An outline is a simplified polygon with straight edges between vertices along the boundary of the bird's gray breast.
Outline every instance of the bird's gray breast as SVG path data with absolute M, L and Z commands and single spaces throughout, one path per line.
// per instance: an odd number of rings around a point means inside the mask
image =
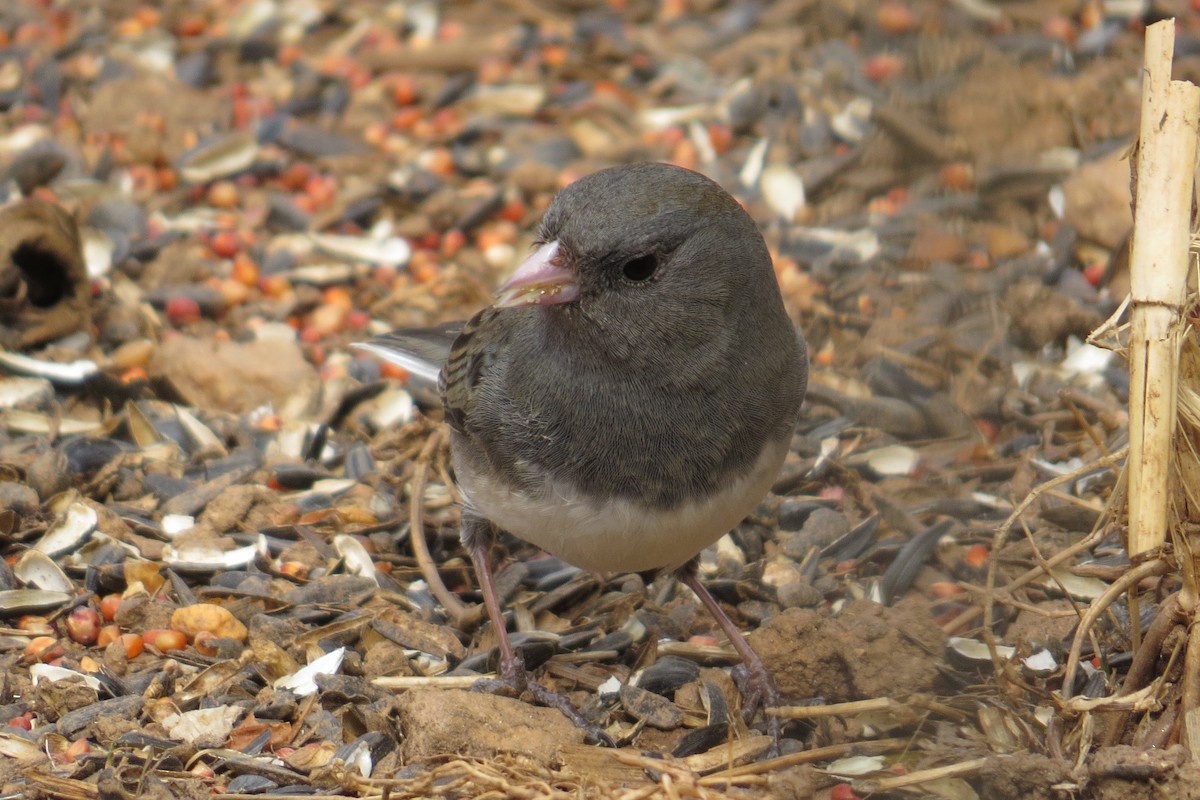
M 512 353 L 489 368 L 489 374 L 478 384 L 467 431 L 481 457 L 513 489 L 531 495 L 556 491 L 555 487 L 570 486 L 593 498 L 631 500 L 653 508 L 670 508 L 707 495 L 753 468 L 765 446 L 789 434 L 798 400 L 773 385 L 755 385 L 756 376 L 743 375 L 732 357 L 712 374 L 683 387 L 652 371 L 624 370 L 618 365 L 589 363 L 544 351 L 527 354 Z

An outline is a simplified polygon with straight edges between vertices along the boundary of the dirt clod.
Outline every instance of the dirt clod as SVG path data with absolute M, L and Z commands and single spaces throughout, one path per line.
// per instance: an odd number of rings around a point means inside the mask
M 582 744 L 584 734 L 556 710 L 538 707 L 515 699 L 463 690 L 413 689 L 401 696 L 396 703 L 401 728 L 404 732 L 403 753 L 406 762 L 454 753 L 463 756 L 490 757 L 502 753 L 526 755 L 542 763 L 555 761 L 557 750 L 565 744 Z
M 865 600 L 852 603 L 839 615 L 831 618 L 807 609 L 788 609 L 750 636 L 751 643 L 773 670 L 784 696 L 795 699 L 819 697 L 830 703 L 875 697 L 892 696 L 931 690 L 936 679 L 943 637 L 926 610 L 917 603 L 903 602 L 890 608 Z

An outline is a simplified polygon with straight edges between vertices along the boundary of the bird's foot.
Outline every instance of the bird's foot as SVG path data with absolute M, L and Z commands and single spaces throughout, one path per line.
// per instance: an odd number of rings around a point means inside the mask
M 734 673 L 743 673 L 738 685 L 743 695 L 742 713 L 744 721 L 749 725 L 760 710 L 766 715 L 767 733 L 772 737 L 772 743 L 765 757 L 772 758 L 780 755 L 781 735 L 782 723 L 780 718 L 766 713 L 766 709 L 781 706 L 782 697 L 770 671 L 759 658 L 745 664 Z
M 615 748 L 617 744 L 600 726 L 590 721 L 580 712 L 566 695 L 553 691 L 531 679 L 519 654 L 515 654 L 511 660 L 501 659 L 499 678 L 480 678 L 473 685 L 471 690 L 519 698 L 526 693 L 539 705 L 558 710 L 578 728 L 584 732 L 587 742 Z

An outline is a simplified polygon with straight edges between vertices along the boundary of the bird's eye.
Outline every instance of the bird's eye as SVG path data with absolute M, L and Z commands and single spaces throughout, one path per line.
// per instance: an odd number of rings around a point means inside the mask
M 658 265 L 658 259 L 655 254 L 649 253 L 632 259 L 624 263 L 622 267 L 622 273 L 626 279 L 637 282 L 648 280 L 656 272 Z

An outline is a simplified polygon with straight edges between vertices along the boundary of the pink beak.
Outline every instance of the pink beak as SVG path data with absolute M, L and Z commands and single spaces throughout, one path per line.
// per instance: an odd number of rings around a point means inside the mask
M 527 257 L 501 286 L 494 295 L 494 307 L 504 308 L 531 305 L 551 305 L 571 302 L 579 296 L 578 278 L 575 272 L 563 266 L 558 240 L 541 245 Z

